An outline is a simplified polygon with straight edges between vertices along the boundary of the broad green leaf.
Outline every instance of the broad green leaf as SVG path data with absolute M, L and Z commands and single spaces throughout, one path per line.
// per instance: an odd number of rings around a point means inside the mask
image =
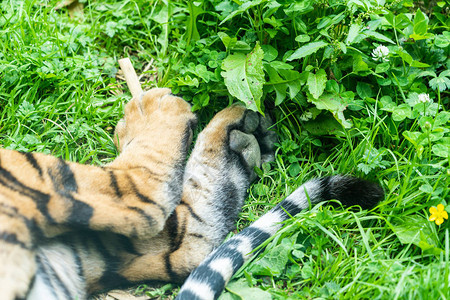
M 225 84 L 230 94 L 241 101 L 250 109 L 261 112 L 261 99 L 263 94 L 264 74 L 262 63 L 264 53 L 258 43 L 250 54 L 245 55 L 240 53 L 230 55 L 223 61 L 222 66 L 223 71 L 221 73 L 224 79 Z
M 330 111 L 336 119 L 340 124 L 346 128 L 349 128 L 353 125 L 349 121 L 345 119 L 343 112 L 346 108 L 348 104 L 348 99 L 343 98 L 338 95 L 332 94 L 323 94 L 317 99 L 311 97 L 307 99 L 314 103 L 318 109 Z
M 270 65 L 266 65 L 265 68 L 269 76 L 270 80 L 265 86 L 272 86 L 275 90 L 276 94 L 276 98 L 275 105 L 278 105 L 282 103 L 286 97 L 286 91 L 289 90 L 289 97 L 292 99 L 297 95 L 301 88 L 302 84 L 304 84 L 301 79 L 301 75 L 297 71 L 291 70 L 286 70 L 282 69 L 280 70 L 276 70 Z
M 381 110 L 387 111 L 392 113 L 397 106 L 392 100 L 393 99 L 389 96 L 384 96 L 380 98 L 381 106 Z
M 439 112 L 435 119 L 434 124 L 434 126 L 439 126 L 447 123 L 450 119 L 450 112 L 444 111 L 440 111 L 442 112 Z
M 412 23 L 409 19 L 405 14 L 401 13 L 395 17 L 395 27 L 399 29 L 403 29 L 408 26 L 412 24 Z
M 438 47 L 441 48 L 445 48 L 449 46 L 450 44 L 450 32 L 448 31 L 444 31 L 443 34 L 435 36 L 434 44 Z
M 378 73 L 384 73 L 389 70 L 390 67 L 390 63 L 388 62 L 385 62 L 378 64 L 375 69 L 375 72 Z
M 300 35 L 298 35 L 295 39 L 296 42 L 303 43 L 308 42 L 310 41 L 310 37 L 308 35 L 304 34 Z
M 343 127 L 336 119 L 331 117 L 331 115 L 327 114 L 322 114 L 324 115 L 319 115 L 316 119 L 308 121 L 303 124 L 304 128 L 310 133 L 314 135 L 336 135 L 343 132 Z
M 308 89 L 312 96 L 316 99 L 323 93 L 326 85 L 327 79 L 326 73 L 325 70 L 321 69 L 315 74 L 311 71 L 308 76 L 307 83 Z
M 288 255 L 292 249 L 292 244 L 284 241 L 273 248 L 265 255 L 260 259 L 250 265 L 248 271 L 253 274 L 256 275 L 277 276 L 281 274 L 284 270 L 288 261 Z
M 271 294 L 259 288 L 255 287 L 249 287 L 245 279 L 240 280 L 231 282 L 226 286 L 226 290 L 233 294 L 233 295 L 238 297 L 237 298 L 233 297 L 228 299 L 254 300 L 271 300 L 272 298 Z M 218 299 L 223 299 L 222 297 Z
M 376 40 L 383 42 L 392 43 L 390 44 L 395 44 L 395 42 L 391 39 L 375 31 L 367 30 L 369 31 L 365 31 L 364 34 L 375 39 Z
M 268 62 L 270 62 L 276 59 L 278 55 L 278 50 L 272 46 L 270 45 L 262 45 L 261 48 L 263 49 L 264 53 L 264 60 Z
M 411 118 L 412 115 L 410 106 L 406 104 L 401 104 L 395 108 L 392 114 L 392 117 L 394 121 L 401 121 L 405 119 L 406 118 Z
M 339 87 L 338 83 L 334 80 L 328 80 L 326 83 L 326 88 L 325 88 L 327 92 L 338 94 L 339 92 Z
M 417 148 L 418 148 L 420 144 L 424 139 L 426 136 L 426 135 L 420 132 L 413 131 L 415 132 L 408 131 L 404 131 L 402 134 L 403 136 Z
M 357 35 L 358 35 L 361 28 L 361 25 L 354 23 L 355 24 L 351 24 L 347 37 L 345 41 L 346 46 L 347 45 L 351 45 L 352 43 L 355 39 Z
M 407 62 L 410 66 L 413 61 L 413 59 L 411 55 L 404 50 L 403 49 L 399 49 L 397 52 L 398 55 L 406 62 Z
M 428 64 L 413 60 L 411 64 L 410 63 L 411 67 L 422 68 L 427 68 L 431 66 Z
M 446 158 L 450 157 L 450 148 L 449 144 L 436 144 L 432 146 L 432 152 L 436 155 L 440 157 Z
M 232 38 L 228 36 L 229 35 L 223 32 L 218 32 L 217 34 L 226 48 L 227 49 L 233 49 L 236 44 L 237 40 L 237 38 L 236 37 Z
M 364 82 L 358 81 L 356 89 L 357 91 L 357 93 L 361 99 L 364 99 L 368 97 L 373 97 L 374 95 L 374 94 L 369 84 Z
M 402 223 L 393 225 L 393 230 L 396 235 L 402 244 L 413 244 L 419 247 L 424 251 L 430 252 L 434 254 L 438 254 L 443 251 L 437 247 L 438 243 L 435 238 L 435 236 L 430 228 L 431 222 L 424 218 L 419 216 L 410 216 L 404 217 Z
M 302 15 L 310 12 L 314 10 L 314 6 L 313 8 L 311 1 L 296 1 L 292 3 L 291 3 L 289 7 L 286 9 L 284 9 L 284 11 L 288 17 Z
M 413 30 L 414 34 L 419 35 L 425 35 L 427 32 L 428 20 L 426 16 L 422 13 L 420 9 L 419 8 L 416 12 L 413 22 Z
M 353 71 L 357 73 L 360 72 L 368 71 L 369 69 L 369 67 L 366 62 L 364 62 L 361 55 L 357 54 L 358 55 L 354 55 L 353 60 Z
M 328 45 L 328 43 L 322 41 L 318 41 L 316 42 L 312 42 L 303 46 L 298 49 L 285 60 L 290 61 L 302 58 L 312 54 L 316 52 L 320 49 Z

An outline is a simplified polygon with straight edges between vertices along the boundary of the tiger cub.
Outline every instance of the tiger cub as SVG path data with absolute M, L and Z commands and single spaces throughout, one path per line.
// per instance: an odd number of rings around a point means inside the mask
M 121 154 L 110 164 L 102 167 L 77 164 L 38 153 L 23 153 L 2 149 L 0 153 L 0 299 L 84 299 L 90 294 L 117 286 L 152 280 L 180 282 L 220 243 L 232 228 L 246 196 L 246 191 L 255 175 L 252 169 L 273 156 L 276 135 L 268 129 L 271 122 L 237 104 L 230 106 L 217 114 L 200 134 L 188 160 L 187 155 L 196 118 L 187 102 L 171 94 L 170 89 L 153 89 L 130 101 L 125 108 L 124 119 L 118 123 L 115 134 L 115 142 Z

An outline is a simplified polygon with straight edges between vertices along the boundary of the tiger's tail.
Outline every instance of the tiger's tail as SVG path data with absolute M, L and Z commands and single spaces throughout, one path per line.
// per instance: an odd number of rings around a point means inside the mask
M 365 209 L 374 207 L 384 196 L 383 191 L 379 185 L 355 177 L 339 175 L 310 180 L 302 185 L 276 206 L 252 224 L 214 250 L 189 276 L 182 287 L 176 299 L 181 300 L 202 300 L 217 299 L 227 283 L 233 275 L 252 255 L 252 251 L 277 232 L 282 226 L 282 222 L 297 214 L 301 211 L 308 208 L 310 204 L 315 204 L 323 201 L 335 199 L 340 201 L 344 205 L 349 206 L 358 205 Z

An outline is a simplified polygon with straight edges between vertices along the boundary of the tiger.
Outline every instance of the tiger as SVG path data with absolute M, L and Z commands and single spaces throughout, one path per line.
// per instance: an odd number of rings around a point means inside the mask
M 155 281 L 182 283 L 191 274 L 180 290 L 178 299 L 216 299 L 239 264 L 250 257 L 250 252 L 279 228 L 281 221 L 307 207 L 307 202 L 315 203 L 325 200 L 336 199 L 346 204 L 372 207 L 382 198 L 382 190 L 378 185 L 348 176 L 335 176 L 313 180 L 303 185 L 267 214 L 236 236 L 219 246 L 234 226 L 247 195 L 251 182 L 256 179 L 255 167 L 274 158 L 277 138 L 270 119 L 237 104 L 232 105 L 217 113 L 197 137 L 195 144 L 191 149 L 197 118 L 188 102 L 175 95 L 167 88 L 154 88 L 131 99 L 125 106 L 123 119 L 118 122 L 114 134 L 114 142 L 120 154 L 112 162 L 103 166 L 83 165 L 40 153 L 25 153 L 0 148 L 0 297 L 7 300 L 20 299 L 87 299 L 90 295 L 117 287 Z

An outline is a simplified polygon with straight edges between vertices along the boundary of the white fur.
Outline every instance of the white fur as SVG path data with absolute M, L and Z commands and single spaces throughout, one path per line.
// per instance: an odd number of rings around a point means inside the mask
M 221 274 L 223 278 L 230 278 L 233 274 L 233 263 L 231 259 L 229 258 L 220 258 L 212 261 L 209 265 L 210 268 L 215 271 Z
M 279 224 L 283 221 L 283 217 L 279 214 L 281 213 L 277 212 L 271 211 L 264 215 L 252 224 L 251 227 L 254 227 L 262 231 L 267 233 L 272 236 L 273 235 L 281 228 L 282 224 Z
M 210 287 L 208 283 L 204 283 L 192 280 L 188 280 L 184 283 L 183 288 L 184 290 L 188 290 L 194 294 L 198 297 L 203 300 L 207 300 L 214 299 L 214 293 L 212 289 Z
M 43 260 L 44 266 L 36 274 L 34 283 L 26 300 L 39 300 L 43 299 L 50 300 L 59 300 L 75 298 L 81 300 L 86 298 L 85 292 L 86 288 L 83 278 L 80 278 L 77 272 L 78 268 L 77 263 L 73 255 L 72 249 L 60 243 L 41 247 L 37 255 Z M 69 292 L 69 295 L 65 294 L 65 290 L 59 286 L 59 282 L 50 276 L 51 285 L 44 276 L 42 272 L 48 271 L 47 274 L 55 273 Z

